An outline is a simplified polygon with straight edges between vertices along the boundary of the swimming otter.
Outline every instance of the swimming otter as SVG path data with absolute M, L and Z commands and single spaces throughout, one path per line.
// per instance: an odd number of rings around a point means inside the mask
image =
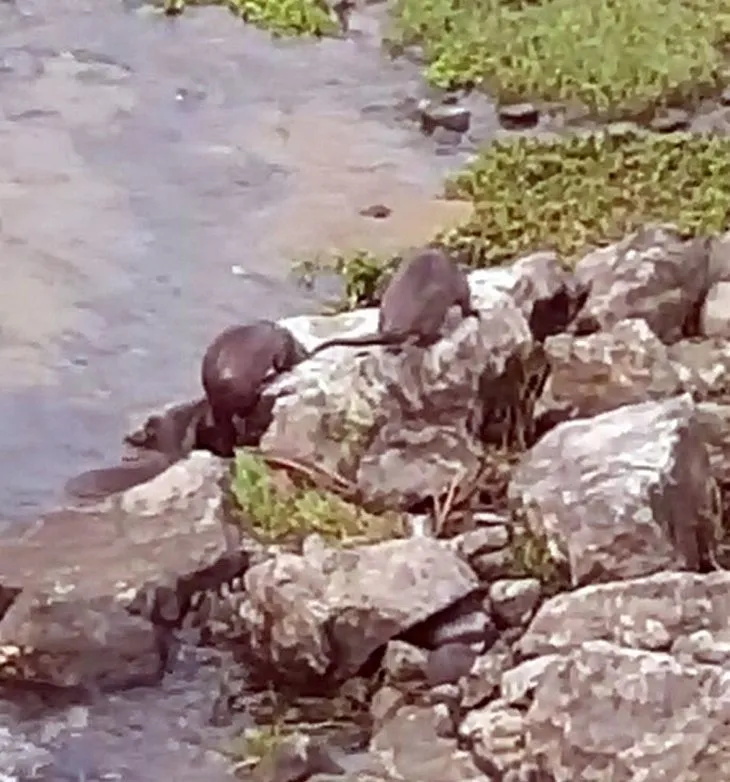
M 334 338 L 323 343 L 311 352 L 310 357 L 327 348 L 337 346 L 402 345 L 408 343 L 427 347 L 439 340 L 447 314 L 452 306 L 459 306 L 464 317 L 472 316 L 479 317 L 479 312 L 472 306 L 471 295 L 466 274 L 443 251 L 433 248 L 425 248 L 401 265 L 387 286 L 381 301 L 377 334 L 348 338 Z
M 231 327 L 220 333 L 207 348 L 203 358 L 201 372 L 202 383 L 210 406 L 215 433 L 222 455 L 232 456 L 237 436 L 233 416 L 245 417 L 255 409 L 265 385 L 280 373 L 289 370 L 310 355 L 289 330 L 272 321 L 261 320 L 251 324 Z
M 101 499 L 112 494 L 125 491 L 137 485 L 142 484 L 161 474 L 174 462 L 164 454 L 151 452 L 136 460 L 127 460 L 116 466 L 97 469 L 86 471 L 66 482 L 64 490 L 69 496 L 77 497 L 83 499 Z

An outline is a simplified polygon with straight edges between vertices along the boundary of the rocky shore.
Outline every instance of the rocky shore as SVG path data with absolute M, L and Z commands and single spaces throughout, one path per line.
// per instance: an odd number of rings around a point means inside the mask
M 58 699 L 103 699 L 130 688 L 163 688 L 188 647 L 216 656 L 219 672 L 198 717 L 239 737 L 236 752 L 218 748 L 229 773 L 282 782 L 297 780 L 554 780 L 723 779 L 727 776 L 728 626 L 730 577 L 724 570 L 730 409 L 728 398 L 730 238 L 686 239 L 670 225 L 648 225 L 618 243 L 590 252 L 569 272 L 553 252 L 534 253 L 507 267 L 473 271 L 469 280 L 480 319 L 454 319 L 441 341 L 428 350 L 333 349 L 303 363 L 274 383 L 261 403 L 269 421 L 254 455 L 265 463 L 273 484 L 290 480 L 399 521 L 371 536 L 307 534 L 276 541 L 263 540 L 255 503 L 242 507 L 227 462 L 197 449 L 153 481 L 99 503 L 61 511 L 0 548 L 0 678 L 7 703 L 38 692 L 49 710 Z M 366 309 L 342 315 L 292 318 L 283 321 L 308 348 L 335 335 L 372 332 L 377 310 Z M 0 734 L 0 753 L 9 779 L 59 779 L 52 755 Z

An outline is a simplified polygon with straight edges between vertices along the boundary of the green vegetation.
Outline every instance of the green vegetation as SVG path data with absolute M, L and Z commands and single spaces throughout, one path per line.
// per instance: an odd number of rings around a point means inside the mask
M 276 36 L 294 36 L 298 35 L 321 36 L 332 34 L 337 31 L 337 26 L 330 14 L 325 3 L 318 0 L 162 0 L 164 12 L 170 15 L 181 14 L 187 6 L 224 5 L 237 17 L 246 22 L 267 30 Z
M 730 139 L 714 135 L 681 133 L 657 135 L 625 127 L 616 126 L 601 133 L 566 136 L 548 140 L 529 137 L 515 137 L 489 145 L 473 162 L 446 183 L 446 197 L 470 200 L 475 208 L 467 224 L 434 238 L 473 268 L 496 265 L 536 250 L 553 248 L 570 262 L 592 247 L 620 239 L 646 222 L 671 222 L 689 236 L 726 230 L 730 215 Z M 341 258 L 338 267 L 345 283 L 348 306 L 372 305 L 369 292 L 377 289 L 376 277 L 383 263 L 361 255 L 349 262 Z
M 267 542 L 287 542 L 299 540 L 311 533 L 318 533 L 331 542 L 349 544 L 397 537 L 402 529 L 400 515 L 391 513 L 374 515 L 343 499 L 333 492 L 295 482 L 284 470 L 274 470 L 267 466 L 263 458 L 240 449 L 236 454 L 232 469 L 230 492 L 237 508 L 241 522 L 249 525 L 250 529 L 258 538 Z M 317 476 L 305 467 L 307 478 Z
M 638 115 L 658 105 L 691 104 L 704 95 L 715 93 L 725 79 L 730 38 L 730 6 L 723 0 L 609 0 L 596 3 L 567 0 L 396 0 L 391 41 L 397 47 L 421 44 L 428 64 L 426 74 L 431 82 L 441 87 L 474 86 L 486 90 L 503 102 L 523 100 L 557 101 L 582 105 L 594 114 L 614 118 Z

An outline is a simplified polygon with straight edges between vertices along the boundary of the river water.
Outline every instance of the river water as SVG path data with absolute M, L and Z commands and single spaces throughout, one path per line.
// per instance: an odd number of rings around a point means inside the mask
M 444 175 L 463 159 L 467 149 L 441 150 L 398 116 L 397 105 L 424 92 L 415 65 L 388 61 L 379 54 L 378 8 L 353 17 L 353 37 L 319 42 L 273 41 L 266 34 L 238 23 L 222 9 L 202 9 L 171 19 L 113 0 L 6 0 L 0 3 L 0 456 L 0 521 L 29 519 L 59 502 L 63 482 L 77 471 L 116 461 L 129 417 L 197 392 L 199 357 L 215 331 L 234 322 L 315 311 L 319 300 L 293 283 L 290 259 L 334 247 L 369 245 L 379 250 L 429 238 L 437 224 L 451 221 L 462 205 L 433 201 Z M 382 201 L 395 209 L 391 220 L 377 222 L 359 215 L 360 208 Z M 483 108 L 482 135 L 493 126 L 493 111 Z
M 353 17 L 354 37 L 319 42 L 279 41 L 238 23 L 221 9 L 201 9 L 172 20 L 118 0 L 0 0 L 0 513 L 0 522 L 16 528 L 59 505 L 64 480 L 82 470 L 116 461 L 130 417 L 198 392 L 200 355 L 215 332 L 230 323 L 317 311 L 321 299 L 297 287 L 290 277 L 291 258 L 334 248 L 395 249 L 429 239 L 437 228 L 465 217 L 465 205 L 436 199 L 444 175 L 458 166 L 470 150 L 468 143 L 449 148 L 423 136 L 400 117 L 399 104 L 424 94 L 416 65 L 386 61 L 379 52 L 378 6 Z M 157 689 L 134 691 L 51 715 L 27 713 L 4 701 L 0 714 L 0 761 L 10 744 L 23 737 L 54 752 L 52 779 L 203 782 L 229 778 L 219 758 L 206 750 L 220 739 L 204 726 L 216 673 L 193 656 Z M 494 109 L 482 104 L 474 134 L 482 139 L 495 131 Z M 390 219 L 377 222 L 359 215 L 360 208 L 383 202 L 394 210 Z

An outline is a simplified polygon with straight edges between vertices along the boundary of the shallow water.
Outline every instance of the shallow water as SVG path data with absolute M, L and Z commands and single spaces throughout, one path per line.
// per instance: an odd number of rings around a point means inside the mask
M 397 105 L 424 93 L 416 65 L 383 60 L 379 50 L 377 7 L 353 19 L 354 38 L 319 42 L 273 41 L 264 33 L 235 23 L 224 10 L 204 9 L 170 20 L 113 0 L 21 0 L 0 3 L 0 464 L 0 523 L 33 519 L 60 502 L 63 482 L 76 472 L 116 461 L 130 417 L 198 391 L 198 361 L 214 332 L 232 322 L 317 311 L 319 299 L 297 287 L 290 278 L 290 258 L 333 248 L 365 246 L 386 250 L 423 242 L 439 226 L 464 216 L 463 205 L 435 201 L 444 175 L 461 163 L 471 148 L 441 146 L 398 117 Z M 223 736 L 203 725 L 212 701 L 215 672 L 193 656 L 156 689 L 139 690 L 56 714 L 25 714 L 2 702 L 0 727 L 52 751 L 54 758 L 53 780 L 196 781 L 229 778 L 219 759 L 208 752 Z M 482 139 L 495 131 L 494 111 L 485 103 L 475 118 L 474 135 Z M 394 209 L 391 219 L 377 222 L 357 214 L 362 207 L 381 202 Z
M 387 247 L 425 239 L 448 208 L 432 202 L 445 173 L 464 159 L 465 148 L 439 155 L 434 142 L 397 118 L 396 104 L 424 91 L 414 64 L 387 61 L 378 53 L 377 9 L 353 19 L 354 38 L 319 42 L 273 41 L 264 33 L 238 24 L 222 9 L 202 9 L 172 20 L 116 2 L 93 3 L 88 0 L 21 0 L 0 4 L 0 346 L 0 520 L 30 518 L 58 503 L 63 482 L 77 471 L 116 461 L 129 417 L 197 391 L 199 357 L 214 332 L 232 322 L 315 311 L 319 302 L 290 279 L 290 258 L 329 248 L 364 244 Z M 358 215 L 359 208 L 382 201 L 394 208 L 393 219 L 379 223 Z M 492 127 L 493 111 L 485 108 L 481 132 Z

